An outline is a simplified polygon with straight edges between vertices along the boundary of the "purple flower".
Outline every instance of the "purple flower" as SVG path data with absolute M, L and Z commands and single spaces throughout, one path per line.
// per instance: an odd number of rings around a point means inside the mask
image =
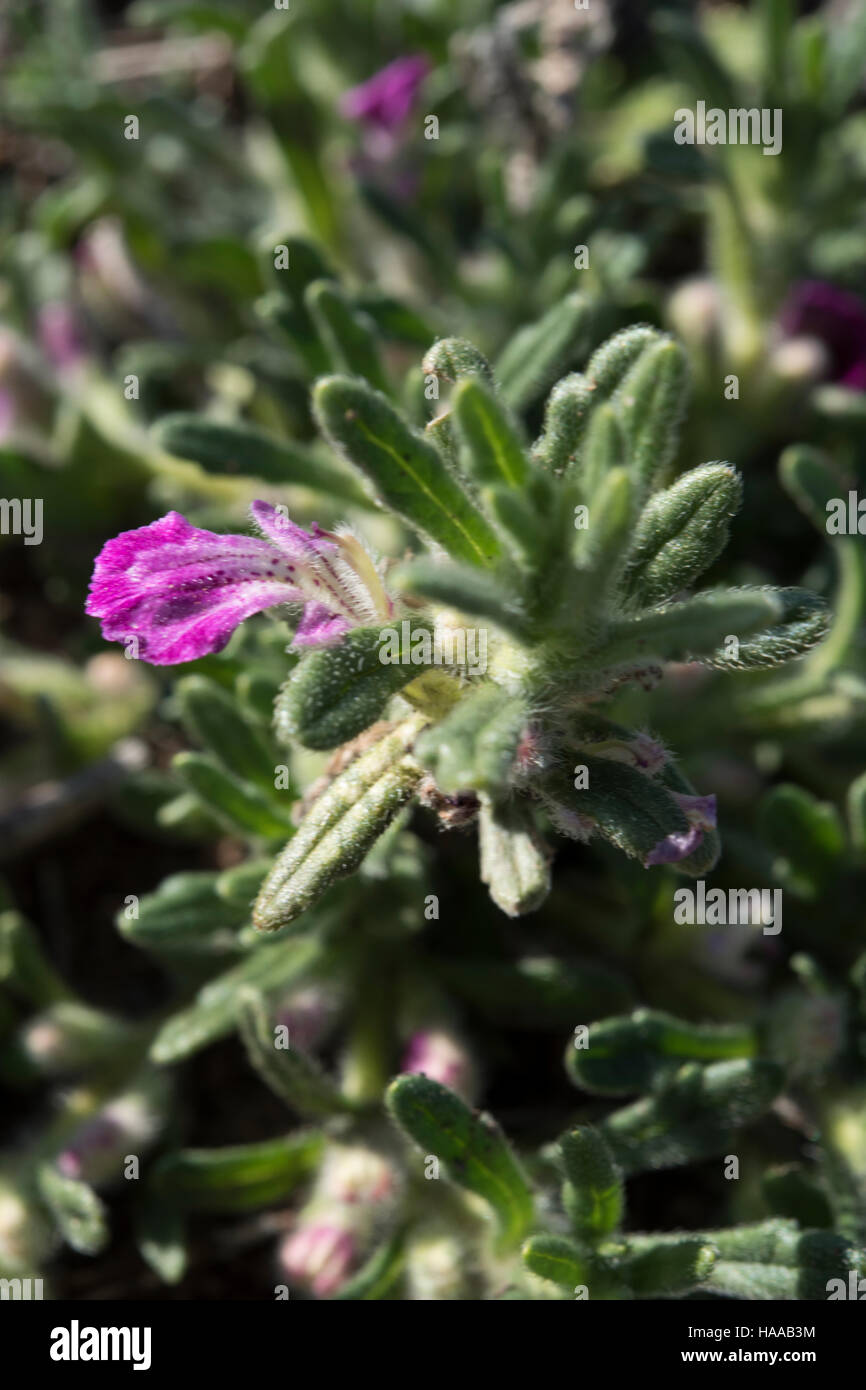
M 716 799 L 714 795 L 704 796 L 695 796 L 673 792 L 673 797 L 683 811 L 689 823 L 688 830 L 669 834 L 654 847 L 644 861 L 645 867 L 678 862 L 693 853 L 702 843 L 706 830 L 716 828 Z
M 780 313 L 779 324 L 786 337 L 808 337 L 818 339 L 826 348 L 829 354 L 831 379 L 852 390 L 866 392 L 866 304 L 858 297 L 829 283 L 821 281 L 804 281 L 794 287 Z
M 106 543 L 96 561 L 85 611 L 101 619 L 103 636 L 108 640 L 137 641 L 137 655 L 156 665 L 176 664 L 222 650 L 235 628 L 248 616 L 279 604 L 300 602 L 305 607 L 293 641 L 296 646 L 321 646 L 335 643 L 351 628 L 391 616 L 392 608 L 373 561 L 359 541 L 349 534 L 331 534 L 314 525 L 308 533 L 272 505 L 259 501 L 252 503 L 251 515 L 267 539 L 236 535 L 220 535 L 194 527 L 174 510 L 148 526 L 124 533 Z
M 372 76 L 369 80 L 346 93 L 341 100 L 340 109 L 344 117 L 390 133 L 396 131 L 404 122 L 410 113 L 418 90 L 429 70 L 429 60 L 421 54 L 399 58 Z

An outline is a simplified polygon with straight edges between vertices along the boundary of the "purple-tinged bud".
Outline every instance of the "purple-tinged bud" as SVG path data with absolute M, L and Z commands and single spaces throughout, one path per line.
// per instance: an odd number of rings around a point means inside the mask
M 401 1065 L 402 1072 L 421 1074 L 451 1089 L 468 1101 L 474 1100 L 476 1088 L 475 1068 L 466 1049 L 453 1035 L 442 1029 L 428 1029 L 416 1033 L 410 1040 Z
M 327 1297 L 337 1292 L 349 1276 L 357 1256 L 356 1240 L 353 1232 L 337 1218 L 323 1216 L 302 1224 L 281 1243 L 277 1260 L 290 1281 L 307 1287 L 319 1297 Z
M 689 823 L 689 830 L 681 832 L 672 832 L 657 844 L 644 860 L 645 867 L 678 862 L 692 854 L 701 845 L 706 831 L 716 827 L 716 799 L 714 795 L 697 796 L 672 792 L 672 796 L 684 813 Z

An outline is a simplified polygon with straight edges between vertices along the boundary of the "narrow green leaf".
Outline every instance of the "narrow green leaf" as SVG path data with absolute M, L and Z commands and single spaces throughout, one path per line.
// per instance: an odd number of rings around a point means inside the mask
M 218 873 L 198 871 L 171 875 L 163 881 L 156 891 L 141 898 L 135 915 L 126 906 L 119 911 L 116 918 L 117 927 L 125 938 L 146 949 L 184 949 L 219 938 L 232 945 L 235 941 L 235 932 L 249 917 L 246 906 L 224 900 L 217 891 Z
M 247 422 L 228 423 L 191 413 L 177 413 L 161 418 L 153 427 L 154 438 L 160 448 L 176 457 L 193 461 L 211 473 L 245 476 L 276 484 L 291 484 L 306 487 L 369 508 L 370 500 L 349 473 L 299 445 L 288 443 Z
M 521 1241 L 533 1216 L 532 1194 L 518 1164 L 498 1127 L 491 1117 L 473 1112 L 459 1097 L 442 1085 L 421 1075 L 403 1075 L 391 1083 L 386 1095 L 386 1103 L 393 1118 L 423 1152 L 438 1158 L 449 1178 L 478 1195 L 490 1205 L 497 1217 L 503 1247 L 515 1245 Z
M 788 878 L 805 881 L 816 895 L 837 871 L 846 848 L 846 838 L 842 818 L 831 803 L 821 802 L 810 793 L 794 784 L 781 784 L 772 788 L 761 801 L 758 818 L 758 828 L 762 839 L 781 858 L 776 871 Z
M 577 353 L 589 330 L 591 311 L 588 300 L 583 295 L 567 295 L 536 322 L 518 330 L 496 361 L 495 376 L 506 402 L 514 410 L 522 410 L 550 386 Z
M 384 396 L 357 380 L 333 376 L 317 383 L 314 393 L 315 410 L 322 429 L 333 445 L 372 481 L 380 498 L 422 535 L 442 545 L 454 558 L 478 565 L 487 565 L 500 553 L 500 546 L 493 530 L 446 467 L 435 447 L 404 422 Z
M 221 1148 L 180 1150 L 159 1160 L 153 1172 L 153 1190 L 165 1201 L 185 1211 L 222 1212 L 246 1212 L 281 1203 L 299 1187 L 316 1167 L 324 1147 L 324 1137 L 314 1132 L 296 1131 L 286 1136 L 261 1142 Z
M 444 719 L 419 735 L 415 749 L 417 758 L 432 770 L 440 791 L 451 793 L 470 788 L 482 791 L 495 791 L 506 783 L 528 715 L 524 701 L 490 682 L 486 682 L 464 697 Z
M 576 531 L 574 546 L 577 575 L 567 590 L 569 617 L 578 630 L 586 635 L 604 632 L 607 605 L 606 601 L 614 591 L 625 560 L 634 514 L 634 484 L 626 469 L 612 469 L 604 477 L 589 505 L 588 528 Z
M 364 378 L 375 388 L 387 393 L 388 386 L 373 322 L 353 308 L 346 296 L 335 282 L 321 279 L 309 285 L 304 293 L 304 300 L 330 357 L 332 370 Z
M 575 1232 L 584 1241 L 597 1241 L 616 1231 L 622 1223 L 625 1207 L 625 1193 L 621 1174 L 602 1135 L 593 1126 L 585 1125 L 565 1133 L 558 1142 L 565 1178 L 563 1202 Z
M 293 829 L 288 813 L 281 815 L 260 791 L 228 773 L 211 756 L 185 752 L 174 756 L 172 766 L 209 811 L 217 815 L 232 829 L 238 829 L 251 835 L 271 839 L 282 838 Z
M 643 1099 L 613 1113 L 600 1126 L 614 1157 L 627 1175 L 652 1169 L 664 1169 L 729 1152 L 735 1131 L 763 1115 L 778 1093 L 783 1079 L 782 1069 L 771 1062 L 756 1059 L 717 1062 L 705 1067 L 693 1062 L 685 1066 L 657 1096 Z
M 228 692 L 214 681 L 198 674 L 180 679 L 175 692 L 184 726 L 191 739 L 200 744 L 204 750 L 219 761 L 227 772 L 257 787 L 272 799 L 275 795 L 274 780 L 274 755 L 262 734 L 243 717 L 236 702 Z
M 283 1047 L 270 1019 L 262 994 L 246 987 L 242 992 L 242 1001 L 238 1018 L 240 1035 L 245 1047 L 250 1063 L 268 1087 L 295 1112 L 303 1118 L 319 1118 L 335 1114 L 349 1108 L 333 1082 L 314 1059 L 288 1041 L 288 1046 Z
M 203 986 L 191 1005 L 173 1014 L 160 1029 L 152 1045 L 150 1054 L 153 1062 L 170 1064 L 181 1060 L 228 1033 L 235 1027 L 244 985 L 274 992 L 299 982 L 311 973 L 320 960 L 321 948 L 313 938 L 301 940 L 264 942 L 253 949 L 240 964 Z
M 850 784 L 847 799 L 848 820 L 852 846 L 861 855 L 866 853 L 866 773 L 863 773 Z
M 424 651 L 418 634 L 432 634 L 432 623 L 417 616 L 410 622 L 395 622 L 393 627 L 360 628 L 347 633 L 338 645 L 306 652 L 282 689 L 275 704 L 274 730 L 278 738 L 289 747 L 293 738 L 309 749 L 329 749 L 353 738 L 379 719 L 389 699 L 431 665 L 414 659 Z M 396 655 L 399 649 L 399 660 L 382 661 L 382 656 Z
M 37 1171 L 37 1184 L 39 1192 L 57 1223 L 64 1241 L 80 1254 L 97 1255 L 107 1244 L 109 1237 L 106 1207 L 90 1186 L 81 1181 L 64 1176 L 53 1165 L 45 1164 Z
M 579 1286 L 590 1286 L 593 1268 L 585 1253 L 576 1245 L 565 1237 L 541 1234 L 533 1236 L 524 1243 L 522 1250 L 523 1261 L 532 1273 L 572 1291 Z
M 502 352 L 495 365 L 495 376 L 499 382 L 504 400 L 514 411 L 520 411 L 530 404 L 556 379 L 570 358 L 576 355 L 580 344 L 588 330 L 591 310 L 588 301 L 584 296 L 574 293 L 567 296 L 536 322 L 518 331 Z
M 452 409 L 459 435 L 465 447 L 465 460 L 471 473 L 479 484 L 503 484 L 508 487 L 521 488 L 529 475 L 529 466 L 518 431 L 491 390 L 476 378 L 468 378 L 457 387 L 452 398 Z
M 188 1266 L 188 1254 L 185 1219 L 182 1212 L 149 1184 L 136 1214 L 136 1245 L 141 1256 L 165 1284 L 174 1285 L 182 1281 Z
M 823 599 L 807 590 L 792 588 L 744 589 L 729 592 L 744 595 L 764 594 L 772 598 L 780 610 L 781 620 L 749 636 L 749 640 L 740 641 L 736 652 L 728 652 L 724 646 L 710 653 L 703 647 L 699 658 L 704 664 L 720 670 L 738 670 L 770 668 L 803 655 L 823 640 L 830 628 L 832 613 Z
M 545 777 L 541 787 L 542 793 L 554 806 L 589 819 L 603 836 L 626 853 L 644 862 L 656 846 L 671 833 L 686 833 L 689 827 L 686 817 L 669 792 L 659 781 L 628 765 L 580 751 L 576 766 L 585 767 L 587 785 L 572 790 L 569 786 L 570 773 L 564 768 Z
M 644 607 L 662 603 L 690 585 L 716 559 L 727 543 L 730 519 L 739 508 L 742 496 L 742 482 L 737 471 L 725 463 L 711 463 L 695 469 L 680 478 L 671 488 L 655 494 L 648 502 L 639 520 L 628 563 L 627 591 Z
M 757 1045 L 754 1029 L 744 1025 L 693 1024 L 656 1010 L 640 1009 L 628 1016 L 609 1018 L 590 1024 L 585 1048 L 568 1047 L 566 1057 L 567 1070 L 577 1085 L 590 1092 L 606 1095 L 623 1095 L 650 1090 L 685 1061 L 717 1061 L 755 1056 Z
M 615 470 L 622 470 L 628 462 L 625 437 L 623 430 L 613 406 L 603 402 L 594 409 L 588 423 L 579 468 L 573 469 L 571 475 L 579 486 L 582 497 L 595 500 L 599 497 L 604 480 Z
M 617 1262 L 617 1272 L 638 1297 L 655 1298 L 690 1293 L 707 1282 L 718 1260 L 714 1247 L 703 1238 L 682 1235 L 674 1238 L 656 1239 L 652 1236 L 629 1237 L 627 1254 Z
M 448 383 L 455 383 L 472 377 L 493 384 L 493 374 L 487 358 L 468 340 L 451 337 L 437 340 L 423 357 L 422 370 L 425 375 L 433 375 Z
M 676 452 L 680 422 L 685 411 L 688 394 L 688 363 L 682 348 L 673 339 L 663 338 L 644 349 L 617 388 L 613 401 L 626 435 L 631 471 L 638 492 L 644 495 L 662 482 Z
M 753 588 L 710 590 L 662 608 L 649 610 L 611 625 L 603 645 L 587 654 L 586 661 L 596 668 L 619 666 L 628 663 L 701 660 L 705 664 L 719 667 L 748 665 L 760 641 L 768 638 L 771 632 L 787 632 L 785 625 L 776 626 L 785 611 L 781 596 L 787 591 Z M 725 643 L 733 651 L 735 638 L 739 656 L 729 658 L 724 655 Z M 749 643 L 746 639 L 762 629 L 761 637 Z
M 0 913 L 0 983 L 38 1008 L 70 997 L 69 989 L 49 961 L 35 930 L 20 913 L 11 909 Z
M 439 562 L 428 557 L 422 557 L 400 567 L 389 574 L 389 582 L 405 593 L 417 595 L 472 616 L 486 618 L 502 629 L 519 637 L 526 636 L 527 620 L 521 608 L 520 595 L 500 573 L 495 574 L 468 567 Z
M 274 931 L 296 920 L 336 880 L 353 872 L 416 788 L 421 770 L 413 759 L 405 757 L 424 721 L 414 717 L 393 729 L 341 772 L 311 807 L 296 834 L 276 860 L 261 889 L 253 912 L 254 925 L 261 931 Z
M 530 812 L 515 803 L 494 804 L 488 796 L 482 796 L 479 822 L 480 878 L 488 887 L 492 901 L 510 917 L 522 916 L 537 909 L 550 892 L 550 854 L 536 829 Z
M 382 1244 L 355 1274 L 333 1296 L 333 1301 L 378 1301 L 388 1296 L 402 1272 L 405 1260 L 402 1232 L 397 1232 L 391 1239 Z

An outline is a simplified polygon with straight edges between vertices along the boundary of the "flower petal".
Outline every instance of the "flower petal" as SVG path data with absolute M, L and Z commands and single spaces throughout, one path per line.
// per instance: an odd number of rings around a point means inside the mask
M 124 533 L 106 543 L 96 561 L 86 611 L 102 620 L 103 635 L 110 640 L 138 639 L 138 655 L 153 664 L 160 665 L 187 661 L 223 649 L 235 627 L 245 618 L 274 605 L 304 598 L 294 581 L 294 566 L 278 551 L 261 539 L 234 535 L 220 535 L 194 527 L 175 511 L 150 525 Z
M 262 501 L 255 501 L 250 508 L 254 521 L 285 557 L 295 585 L 307 599 L 346 620 L 346 628 L 369 623 L 376 615 L 375 601 L 339 538 L 330 536 L 316 526 L 309 532 L 292 522 L 286 513 Z
M 644 862 L 645 867 L 677 862 L 689 856 L 703 842 L 704 830 L 697 826 L 692 826 L 688 831 L 672 833 L 659 842 L 647 856 Z
M 292 645 L 296 647 L 309 646 L 327 646 L 337 642 L 350 628 L 351 624 L 342 616 L 334 614 L 322 604 L 315 602 L 308 602 L 295 632 Z
M 364 122 L 391 130 L 401 125 L 410 113 L 418 88 L 428 73 L 430 65 L 428 60 L 423 54 L 399 58 L 375 74 L 366 82 L 352 89 L 343 96 L 340 105 L 342 114 L 349 119 Z

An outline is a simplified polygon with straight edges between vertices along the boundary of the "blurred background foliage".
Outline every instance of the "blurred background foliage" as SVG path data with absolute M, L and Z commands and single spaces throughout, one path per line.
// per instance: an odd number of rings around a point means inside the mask
M 151 1297 L 173 1280 L 179 1297 L 267 1296 L 300 1256 L 272 1254 L 321 1155 L 320 1129 L 286 1131 L 285 1099 L 303 1117 L 339 1114 L 342 1101 L 297 1102 L 297 1079 L 254 1086 L 256 1009 L 315 1020 L 309 1044 L 364 1115 L 365 1142 L 391 1152 L 378 1100 L 418 1029 L 445 1031 L 475 1080 L 466 1090 L 496 1113 L 523 1154 L 603 1112 L 592 1076 L 566 1076 L 561 1053 L 575 1026 L 645 1008 L 743 1027 L 784 1075 L 784 1088 L 737 1145 L 745 1181 L 725 1182 L 718 1149 L 681 1146 L 682 1174 L 648 1152 L 630 1167 L 630 1228 L 697 1231 L 782 1216 L 862 1242 L 866 1186 L 866 1089 L 863 1072 L 866 809 L 866 545 L 862 535 L 827 535 L 826 500 L 866 492 L 866 12 L 860 4 L 592 3 L 584 12 L 565 0 L 293 0 L 286 10 L 248 0 L 136 0 L 130 4 L 10 0 L 0 21 L 0 478 L 3 497 L 44 499 L 43 543 L 0 535 L 0 930 L 0 1065 L 11 1131 L 0 1196 L 0 1266 L 48 1272 L 58 1296 Z M 784 932 L 674 925 L 672 871 L 635 868 L 602 847 L 560 849 L 550 898 L 524 923 L 501 917 L 476 883 L 471 835 L 441 834 L 429 818 L 401 826 L 353 884 L 334 888 L 299 943 L 252 941 L 247 906 L 278 836 L 272 819 L 240 823 L 180 779 L 174 756 L 192 747 L 226 763 L 226 747 L 196 720 L 191 675 L 222 689 L 232 718 L 268 746 L 270 704 L 287 667 L 288 628 L 272 616 L 251 621 L 222 654 L 173 672 L 142 667 L 106 647 L 82 611 L 93 558 L 107 538 L 174 508 L 212 530 L 242 530 L 251 497 L 286 502 L 295 518 L 329 525 L 347 516 L 384 552 L 398 556 L 408 537 L 369 505 L 315 433 L 308 388 L 322 371 L 347 368 L 303 291 L 321 278 L 337 281 L 361 331 L 375 339 L 389 390 L 423 423 L 422 355 L 437 337 L 465 335 L 501 365 L 515 334 L 581 292 L 589 311 L 556 348 L 555 375 L 576 367 L 611 332 L 637 320 L 673 330 L 688 348 L 695 378 L 678 466 L 728 458 L 743 472 L 745 505 L 712 580 L 809 584 L 835 605 L 826 644 L 773 679 L 675 667 L 654 693 L 622 697 L 616 715 L 671 739 L 695 785 L 717 793 L 724 854 L 712 884 L 784 888 Z M 384 1252 L 364 1296 L 423 1297 L 481 1297 L 475 1212 L 439 1210 L 441 1237 L 416 1193 L 415 1232 L 396 1261 L 393 1214 L 352 1248 Z M 783 110 L 783 150 L 674 143 L 674 111 L 697 104 Z M 346 96 L 391 61 L 423 57 L 402 109 L 366 113 Z M 153 1151 L 143 1198 L 105 1175 L 74 1156 L 111 1148 L 112 1133 L 124 1152 Z M 322 758 L 304 754 L 269 813 L 292 831 L 285 806 L 321 772 Z M 533 433 L 549 380 L 530 382 L 519 403 Z M 510 1288 L 512 1276 L 487 1255 L 485 1290 Z M 547 1192 L 552 1161 L 543 1148 L 531 1176 Z M 429 1293 L 436 1258 L 453 1273 Z M 291 248 L 290 271 L 275 268 L 277 246 Z

